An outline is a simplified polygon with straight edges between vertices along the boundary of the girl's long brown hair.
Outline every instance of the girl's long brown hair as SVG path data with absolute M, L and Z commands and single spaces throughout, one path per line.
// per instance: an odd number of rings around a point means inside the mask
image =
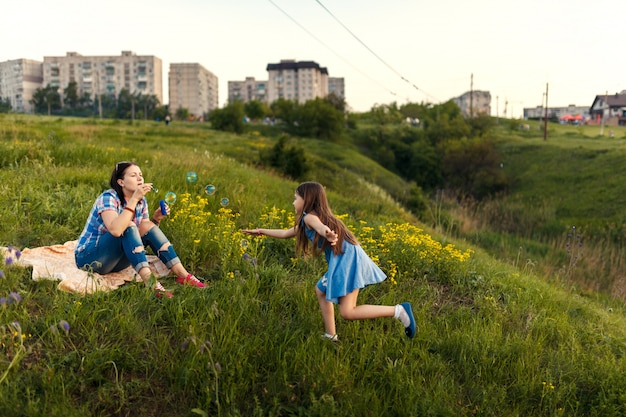
M 329 206 L 324 188 L 322 185 L 316 182 L 304 182 L 297 187 L 295 192 L 302 198 L 304 202 L 302 211 L 295 220 L 295 224 L 297 232 L 296 237 L 296 251 L 305 254 L 309 253 L 309 241 L 306 236 L 304 227 L 302 224 L 302 219 L 305 213 L 317 215 L 322 223 L 338 234 L 338 240 L 335 246 L 331 246 L 330 243 L 317 233 L 312 243 L 314 254 L 323 251 L 328 247 L 332 247 L 334 253 L 338 255 L 343 253 L 342 247 L 344 241 L 357 245 L 359 244 L 357 239 L 341 220 L 335 217 Z M 318 246 L 321 239 L 323 242 L 321 248 Z

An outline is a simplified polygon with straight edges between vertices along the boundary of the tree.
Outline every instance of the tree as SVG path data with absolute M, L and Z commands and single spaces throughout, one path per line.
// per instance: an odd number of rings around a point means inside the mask
M 381 125 L 392 124 L 401 122 L 403 118 L 402 113 L 398 109 L 396 103 L 392 103 L 388 105 L 375 105 L 371 108 L 370 112 L 370 117 L 373 122 Z
M 12 108 L 12 106 L 9 98 L 3 99 L 0 96 L 0 113 L 7 113 L 11 112 Z
M 64 106 L 68 107 L 71 109 L 77 109 L 79 102 L 78 90 L 76 81 L 71 81 L 68 85 L 64 90 Z
M 122 119 L 130 119 L 135 115 L 133 114 L 134 108 L 134 98 L 128 89 L 124 88 L 120 92 L 117 99 L 117 108 L 115 112 L 115 117 Z
M 481 113 L 468 120 L 471 127 L 472 132 L 472 136 L 483 136 L 487 135 L 490 131 L 496 124 L 494 118 L 485 113 Z
M 495 194 L 506 189 L 507 185 L 507 180 L 500 166 L 500 156 L 492 142 L 486 139 L 473 139 L 452 141 L 446 143 L 442 166 L 444 179 L 447 187 L 462 194 L 469 195 L 479 199 Z
M 154 117 L 154 112 L 160 104 L 158 98 L 154 95 L 143 95 L 139 95 L 138 105 L 143 111 L 144 119 L 146 120 L 150 119 Z
M 269 113 L 269 109 L 266 104 L 258 100 L 252 100 L 244 105 L 244 112 L 250 119 L 255 120 L 261 119 Z
M 334 108 L 342 113 L 345 113 L 347 105 L 346 104 L 345 98 L 338 95 L 334 93 L 330 93 L 323 99 L 326 101 L 334 107 Z
M 34 105 L 36 113 L 43 113 L 47 112 L 48 115 L 51 115 L 53 111 L 55 112 L 61 109 L 61 97 L 57 91 L 59 87 L 54 87 L 49 84 L 44 88 L 38 88 L 33 95 L 31 102 Z
M 238 134 L 243 133 L 244 129 L 244 124 L 243 120 L 244 116 L 244 108 L 241 101 L 236 101 L 229 104 L 223 108 L 212 111 L 209 115 L 209 120 L 213 129 L 237 133 Z
M 316 99 L 307 101 L 304 105 L 298 107 L 295 120 L 297 122 L 292 127 L 292 131 L 299 136 L 311 137 L 325 139 L 335 139 L 340 136 L 343 130 L 343 126 L 344 114 L 327 101 L 317 97 Z
M 287 142 L 288 138 L 286 134 L 281 134 L 276 144 L 270 149 L 261 153 L 260 157 L 262 163 L 267 164 L 293 179 L 303 179 L 309 170 L 309 166 L 305 154 L 304 149 L 295 145 L 287 146 Z
M 102 108 L 102 113 L 105 118 L 118 118 L 117 112 L 118 106 L 118 102 L 116 98 L 113 94 L 100 94 L 98 102 L 99 100 L 98 106 Z
M 189 110 L 186 108 L 179 107 L 176 111 L 174 116 L 176 120 L 183 121 L 187 120 L 189 117 Z
M 165 105 L 157 105 L 152 112 L 152 118 L 156 120 L 165 120 L 165 116 L 169 115 L 169 107 Z
M 93 103 L 90 94 L 86 92 L 84 92 L 82 96 L 79 99 L 79 106 L 83 108 L 90 108 L 92 105 Z
M 299 106 L 297 102 L 290 100 L 285 99 L 281 97 L 277 100 L 271 103 L 270 107 L 273 117 L 280 120 L 288 126 L 293 124 L 296 116 L 296 112 Z

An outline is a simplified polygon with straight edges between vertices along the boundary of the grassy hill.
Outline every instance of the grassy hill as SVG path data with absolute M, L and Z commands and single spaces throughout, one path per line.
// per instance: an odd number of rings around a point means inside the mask
M 543 130 L 536 129 L 536 123 L 530 131 L 511 130 L 506 123 L 494 132 L 502 158 L 502 168 L 510 179 L 512 186 L 507 194 L 488 201 L 472 202 L 459 206 L 456 201 L 444 207 L 452 212 L 459 230 L 459 236 L 486 249 L 495 256 L 517 266 L 528 268 L 557 281 L 561 280 L 580 287 L 582 291 L 598 291 L 625 299 L 626 242 L 625 238 L 626 172 L 623 168 L 626 155 L 626 128 L 612 127 L 615 136 L 608 136 L 608 127 L 601 136 L 599 126 L 577 126 L 549 124 L 548 140 L 543 140 Z
M 0 207 L 0 245 L 22 248 L 60 243 L 77 238 L 96 195 L 104 189 L 115 161 L 133 160 L 139 163 L 147 180 L 154 182 L 160 191 L 149 199 L 152 208 L 167 190 L 178 193 L 171 217 L 162 224 L 185 264 L 211 284 L 206 291 L 176 286 L 170 277 L 163 283 L 176 292 L 173 299 L 158 300 L 140 284 L 129 284 L 113 292 L 79 296 L 57 290 L 55 281 L 31 281 L 29 270 L 5 263 L 0 284 L 0 373 L 0 415 L 13 416 L 291 415 L 504 416 L 620 416 L 626 412 L 626 325 L 623 301 L 573 294 L 566 285 L 549 284 L 526 269 L 496 260 L 480 249 L 429 230 L 391 200 L 386 189 L 403 187 L 402 181 L 349 147 L 309 140 L 298 140 L 315 164 L 310 178 L 326 184 L 332 209 L 343 217 L 390 278 L 361 292 L 360 303 L 391 304 L 411 300 L 418 323 L 418 335 L 409 341 L 398 321 L 383 319 L 355 322 L 336 319 L 341 342 L 334 344 L 320 339 L 323 327 L 313 287 L 325 268 L 323 259 L 295 259 L 292 241 L 244 238 L 239 229 L 250 226 L 290 227 L 295 183 L 256 166 L 256 154 L 274 141 L 256 133 L 237 136 L 212 131 L 202 124 L 171 125 L 8 116 L 0 118 L 0 185 L 5 202 Z M 205 184 L 214 184 L 218 191 L 211 197 L 203 192 Z M 188 170 L 199 174 L 195 184 L 185 180 Z M 227 208 L 219 205 L 222 197 L 230 199 Z

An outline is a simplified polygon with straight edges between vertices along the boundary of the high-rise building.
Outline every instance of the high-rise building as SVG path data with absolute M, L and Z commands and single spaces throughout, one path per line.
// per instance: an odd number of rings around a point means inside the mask
M 255 100 L 263 102 L 266 102 L 267 96 L 267 81 L 258 81 L 253 77 L 246 77 L 244 81 L 228 81 L 228 102 L 232 103 L 235 101 L 241 101 L 245 103 Z
M 328 94 L 334 94 L 339 97 L 345 99 L 345 83 L 344 78 L 330 77 L 328 79 Z
M 179 109 L 183 108 L 188 110 L 190 114 L 200 118 L 217 108 L 219 104 L 218 97 L 218 77 L 197 63 L 171 63 L 169 71 L 169 106 L 170 112 L 174 113 Z
M 11 103 L 12 111 L 19 113 L 33 113 L 34 109 L 30 102 L 36 90 L 42 87 L 43 78 L 42 71 L 42 63 L 38 61 L 26 59 L 16 59 L 7 61 L 0 62 L 0 98 L 7 100 Z
M 327 68 L 321 67 L 316 62 L 310 61 L 281 60 L 278 64 L 267 64 L 268 77 L 267 100 L 269 104 L 280 98 L 291 100 L 295 100 L 301 103 L 320 97 L 325 97 L 328 93 L 328 72 Z
M 143 56 L 137 55 L 131 51 L 122 51 L 121 56 L 83 56 L 75 52 L 69 52 L 63 57 L 44 57 L 43 68 L 43 86 L 49 85 L 59 87 L 58 92 L 63 98 L 63 90 L 72 82 L 76 82 L 79 97 L 87 93 L 94 100 L 99 94 L 109 94 L 117 97 L 122 89 L 128 90 L 132 94 L 153 95 L 163 104 L 162 67 L 162 60 L 154 56 Z

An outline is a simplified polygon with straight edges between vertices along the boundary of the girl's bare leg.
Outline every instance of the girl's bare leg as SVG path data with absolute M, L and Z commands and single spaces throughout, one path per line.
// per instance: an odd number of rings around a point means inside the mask
M 365 305 L 356 305 L 359 289 L 357 289 L 352 292 L 344 296 L 339 299 L 341 317 L 347 320 L 354 320 L 369 319 L 383 317 L 393 317 L 395 313 L 395 306 Z
M 326 300 L 324 292 L 320 291 L 316 285 L 315 289 L 323 319 L 326 333 L 332 336 L 336 335 L 336 331 L 334 313 L 334 307 L 332 302 Z

